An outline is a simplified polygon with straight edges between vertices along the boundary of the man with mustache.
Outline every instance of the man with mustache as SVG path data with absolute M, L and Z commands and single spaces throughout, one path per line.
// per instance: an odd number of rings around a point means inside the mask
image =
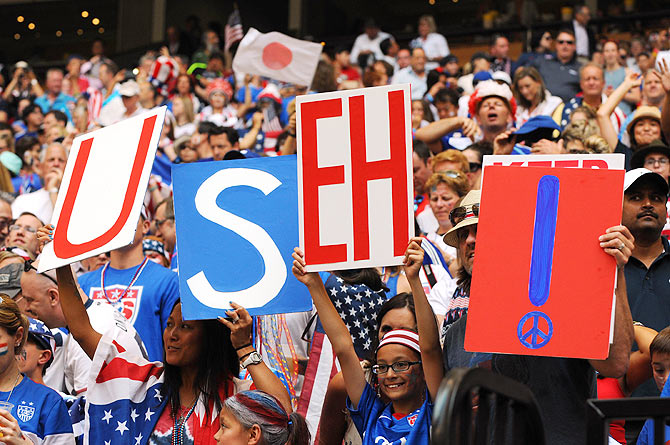
M 670 324 L 670 246 L 666 237 L 660 235 L 666 221 L 666 205 L 668 194 L 668 183 L 660 175 L 645 168 L 636 168 L 626 173 L 624 184 L 624 197 L 622 219 L 622 224 L 627 227 L 635 239 L 632 254 L 624 269 L 629 303 L 633 320 L 653 329 L 660 331 Z M 633 396 L 659 396 L 658 390 L 651 379 L 634 391 Z

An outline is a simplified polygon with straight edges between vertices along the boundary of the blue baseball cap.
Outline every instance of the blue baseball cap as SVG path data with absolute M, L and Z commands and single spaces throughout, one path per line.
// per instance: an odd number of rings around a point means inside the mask
M 550 117 L 542 115 L 540 116 L 536 116 L 531 118 L 525 123 L 519 129 L 513 133 L 517 138 L 520 136 L 524 136 L 528 143 L 530 140 L 537 141 L 541 139 L 556 140 L 560 134 L 561 127 Z M 558 132 L 557 136 L 554 136 L 555 132 Z

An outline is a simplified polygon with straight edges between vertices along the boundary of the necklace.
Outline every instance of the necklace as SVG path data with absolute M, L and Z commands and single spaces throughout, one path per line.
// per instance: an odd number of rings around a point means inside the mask
M 105 277 L 106 271 L 109 265 L 109 261 L 104 265 L 101 274 L 101 287 L 105 298 L 108 302 L 114 306 L 116 302 L 118 302 L 122 300 L 139 277 L 148 262 L 148 257 L 145 256 L 142 263 L 138 267 L 138 268 L 127 287 L 114 303 L 112 302 L 108 296 L 105 286 Z
M 186 423 L 188 419 L 192 414 L 198 401 L 197 397 L 193 404 L 185 416 L 175 417 L 174 424 L 172 439 L 172 445 L 183 445 L 184 441 L 183 436 L 185 428 Z
M 14 383 L 5 402 L 5 404 L 9 403 L 9 401 L 18 382 L 19 378 L 22 375 L 20 374 L 22 373 L 18 372 Z

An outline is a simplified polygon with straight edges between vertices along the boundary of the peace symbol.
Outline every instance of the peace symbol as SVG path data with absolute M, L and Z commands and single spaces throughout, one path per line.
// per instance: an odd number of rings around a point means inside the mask
M 531 311 L 522 317 L 518 325 L 517 332 L 518 337 L 522 345 L 530 349 L 537 349 L 547 345 L 553 334 L 553 325 L 550 318 L 542 312 L 538 311 Z M 547 326 L 547 332 L 544 332 L 540 327 L 540 319 L 545 319 Z M 532 319 L 532 327 L 524 332 L 524 326 L 529 319 Z

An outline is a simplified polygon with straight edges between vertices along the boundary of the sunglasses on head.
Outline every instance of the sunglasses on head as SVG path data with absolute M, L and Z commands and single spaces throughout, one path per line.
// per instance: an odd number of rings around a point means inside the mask
M 24 263 L 24 272 L 29 272 L 30 270 L 34 270 L 39 274 L 47 278 L 51 281 L 57 286 L 58 286 L 58 282 L 53 278 L 45 273 L 40 273 L 33 265 L 33 260 L 26 260 Z
M 479 216 L 479 208 L 481 204 L 477 203 L 472 205 L 462 206 L 455 208 L 449 213 L 449 218 L 453 226 L 455 226 L 465 219 Z

